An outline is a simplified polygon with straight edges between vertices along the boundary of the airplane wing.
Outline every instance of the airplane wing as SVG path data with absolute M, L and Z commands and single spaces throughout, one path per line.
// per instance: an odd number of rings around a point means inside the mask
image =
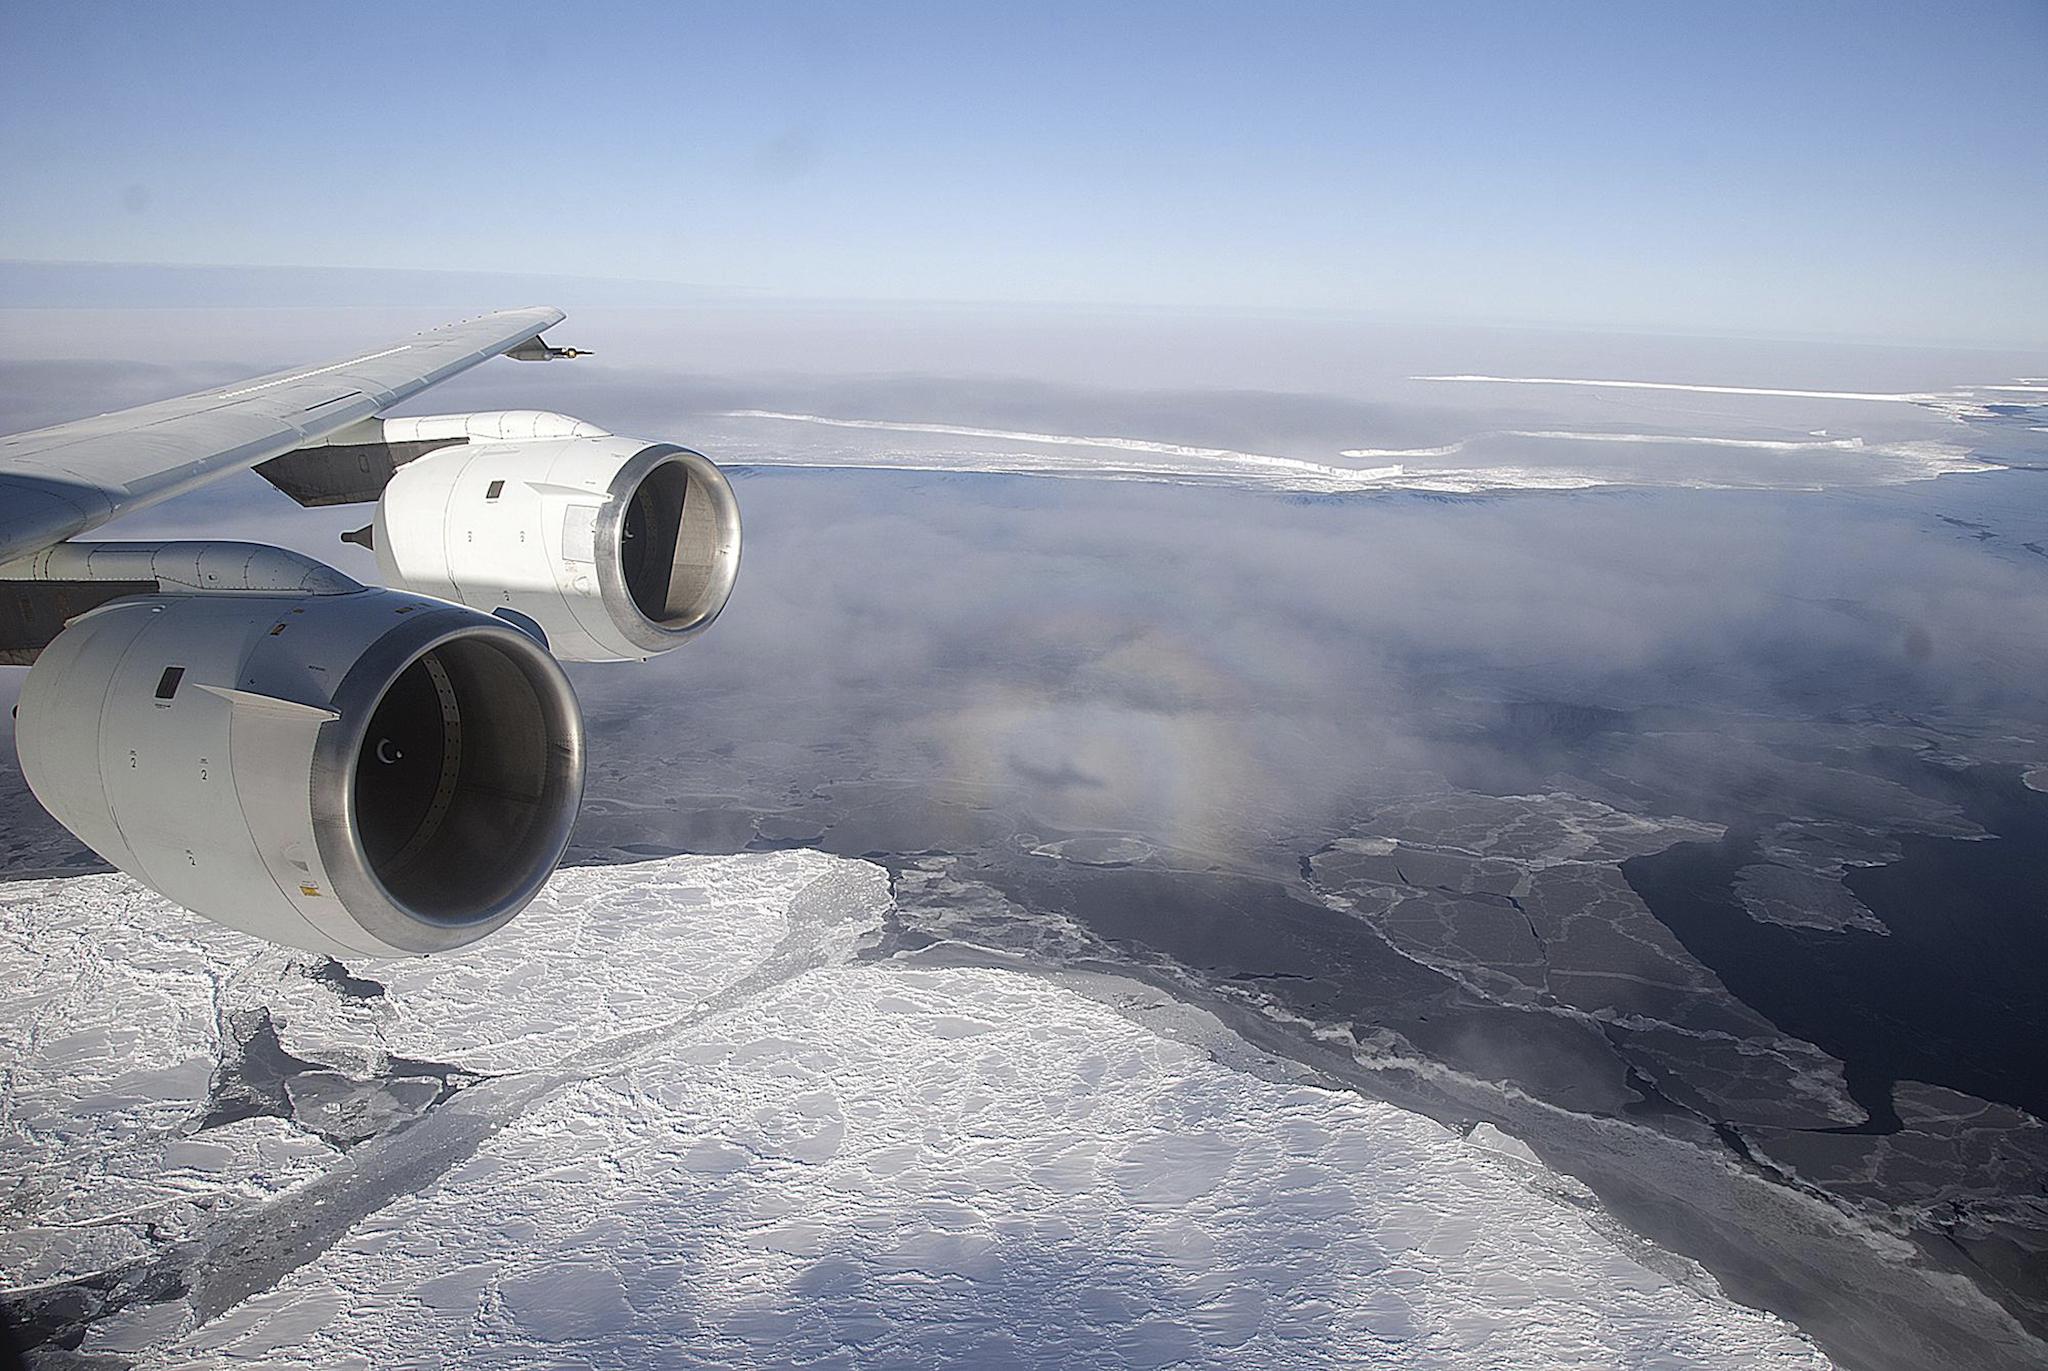
M 564 855 L 583 790 L 585 728 L 563 661 L 645 661 L 697 637 L 724 609 L 740 564 L 739 508 L 729 482 L 702 453 L 530 409 L 388 420 L 382 411 L 495 354 L 528 361 L 580 355 L 540 338 L 563 314 L 543 308 L 488 314 L 354 356 L 0 440 L 0 665 L 24 668 L 13 732 L 22 775 L 41 803 L 80 840 L 144 885 L 232 929 L 332 956 L 428 954 L 460 947 L 500 928 L 533 898 Z M 298 551 L 229 540 L 105 541 L 77 536 L 125 513 L 251 466 L 303 505 L 376 501 L 371 524 L 344 537 L 374 551 L 380 586 L 368 586 Z
M 551 307 L 498 312 L 449 325 L 333 363 L 297 368 L 216 389 L 0 439 L 0 565 L 42 550 L 124 514 L 319 440 L 496 355 L 520 350 L 565 316 Z

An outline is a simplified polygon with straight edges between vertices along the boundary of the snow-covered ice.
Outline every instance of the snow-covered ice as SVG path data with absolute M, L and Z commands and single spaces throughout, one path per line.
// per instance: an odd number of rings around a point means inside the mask
M 1786 437 L 1783 428 L 1723 419 L 1721 431 L 1501 427 L 1472 432 L 1453 441 L 1406 447 L 1360 446 L 1338 449 L 1334 461 L 1123 436 L 1097 436 L 924 421 L 752 409 L 725 411 L 715 417 L 736 424 L 720 448 L 736 464 L 939 472 L 968 471 L 1082 479 L 1211 484 L 1323 494 L 1401 491 L 1444 494 L 1585 489 L 1607 486 L 1674 486 L 1709 489 L 1797 489 L 1849 484 L 1882 485 L 1992 469 L 1974 456 L 1969 442 L 1927 437 L 1872 440 L 1860 435 Z M 1964 420 L 1980 405 L 1973 392 L 1949 396 L 1807 391 L 1629 382 L 1459 376 L 1414 378 L 1699 392 L 1713 395 L 1797 397 L 1811 401 L 1900 400 Z M 1701 422 L 1696 415 L 1663 415 L 1665 423 Z
M 725 412 L 723 418 L 927 436 L 984 438 L 1029 448 L 1053 447 L 1052 454 L 1025 450 L 975 454 L 866 450 L 860 455 L 768 454 L 762 464 L 915 470 L 975 470 L 1094 479 L 1192 480 L 1330 493 L 1379 489 L 1403 476 L 1401 465 L 1368 468 L 1343 467 L 1297 458 L 1128 437 L 1057 434 L 927 422 L 849 418 L 759 410 Z M 1075 456 L 1073 448 L 1123 456 Z
M 503 935 L 448 959 L 349 966 L 354 982 L 205 925 L 112 875 L 0 887 L 0 958 L 22 992 L 0 1008 L 8 1210 L 0 1258 L 10 1290 L 191 1254 L 201 1278 L 110 1309 L 87 1328 L 85 1347 L 168 1366 L 1229 1365 L 1822 1367 L 1827 1361 L 1779 1319 L 1729 1303 L 1703 1274 L 1674 1259 L 1652 1269 L 1610 1238 L 1591 1198 L 1490 1125 L 1467 1138 L 1390 1105 L 1269 1074 L 1247 1075 L 1060 982 L 1014 971 L 855 959 L 890 898 L 880 868 L 811 851 L 569 869 Z M 477 1079 L 405 1125 L 343 1151 L 287 1117 L 197 1126 L 237 1011 L 267 1009 L 286 1052 L 358 1081 L 412 1058 L 457 1066 Z M 317 1232 L 323 1206 L 348 1220 L 226 1302 L 203 1270 L 271 1231 Z
M 1637 380 L 1499 376 L 1474 374 L 1413 376 L 1416 381 L 1662 391 L 1706 394 L 1901 403 L 1918 403 L 1930 397 L 1917 393 L 1907 393 L 1798 389 Z

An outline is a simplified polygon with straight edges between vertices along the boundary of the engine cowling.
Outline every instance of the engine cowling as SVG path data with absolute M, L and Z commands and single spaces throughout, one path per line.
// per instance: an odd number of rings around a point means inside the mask
M 385 583 L 493 612 L 508 611 L 540 626 L 553 653 L 567 661 L 644 660 L 679 646 L 709 626 L 726 604 L 737 575 L 740 555 L 740 515 L 730 484 L 707 457 L 687 449 L 604 435 L 525 441 L 470 442 L 429 453 L 398 468 L 379 498 L 372 541 Z
M 49 811 L 106 859 L 179 904 L 257 937 L 335 955 L 411 955 L 457 948 L 501 927 L 532 899 L 561 858 L 580 802 L 584 767 L 583 725 L 573 690 L 557 662 L 527 633 L 478 611 L 395 590 L 304 596 L 241 594 L 154 595 L 117 600 L 74 620 L 42 653 L 24 681 L 18 706 L 20 763 L 31 788 Z

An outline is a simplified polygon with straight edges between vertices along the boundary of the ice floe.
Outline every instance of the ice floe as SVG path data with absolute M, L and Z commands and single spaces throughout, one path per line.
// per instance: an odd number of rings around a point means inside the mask
M 569 869 L 501 936 L 447 958 L 331 969 L 211 928 L 113 875 L 0 886 L 0 961 L 21 991 L 0 1008 L 8 1210 L 0 1251 L 15 1310 L 82 1309 L 83 1346 L 149 1366 L 696 1366 L 831 1361 L 851 1364 L 1553 1366 L 1826 1366 L 1824 1358 L 1777 1318 L 1731 1304 L 1701 1275 L 1664 1275 L 1604 1234 L 1596 1213 L 1515 1140 L 1490 1129 L 1467 1140 L 1417 1114 L 1299 1081 L 1244 1074 L 1059 982 L 1011 971 L 856 959 L 890 900 L 881 868 L 811 851 Z M 339 1149 L 290 1113 L 202 1126 L 238 1013 L 262 1010 L 299 1067 L 369 1087 L 427 1060 L 469 1073 L 442 1103 Z M 1592 815 L 1566 844 L 1607 841 L 1612 824 Z

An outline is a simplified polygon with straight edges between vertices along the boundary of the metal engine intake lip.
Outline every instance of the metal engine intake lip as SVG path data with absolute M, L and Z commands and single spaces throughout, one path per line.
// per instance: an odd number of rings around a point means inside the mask
M 353 919 L 380 940 L 417 955 L 450 950 L 482 938 L 507 923 L 536 895 L 560 862 L 580 805 L 585 771 L 585 737 L 581 711 L 568 677 L 550 654 L 519 628 L 452 605 L 408 613 L 354 662 L 331 697 L 339 718 L 322 725 L 315 747 L 310 796 L 315 840 L 333 891 Z M 379 870 L 365 843 L 357 781 L 378 709 L 406 672 L 432 652 L 459 693 L 467 693 L 487 713 L 522 721 L 539 736 L 509 736 L 479 728 L 464 746 L 498 765 L 518 747 L 530 750 L 516 777 L 491 776 L 468 798 L 467 841 L 459 834 L 421 854 L 454 867 L 426 867 L 424 885 Z
M 701 633 L 713 623 L 728 601 L 740 569 L 741 523 L 737 499 L 725 475 L 703 454 L 676 445 L 658 444 L 643 449 L 621 467 L 608 486 L 609 497 L 595 521 L 594 541 L 600 593 L 608 614 L 628 640 L 649 653 L 664 652 Z M 665 617 L 650 616 L 628 584 L 623 558 L 627 519 L 641 487 L 672 467 L 686 478 L 687 502 L 709 501 L 712 519 L 707 529 L 710 553 L 703 582 L 695 587 L 688 603 Z M 681 565 L 682 547 L 673 549 L 672 567 Z

